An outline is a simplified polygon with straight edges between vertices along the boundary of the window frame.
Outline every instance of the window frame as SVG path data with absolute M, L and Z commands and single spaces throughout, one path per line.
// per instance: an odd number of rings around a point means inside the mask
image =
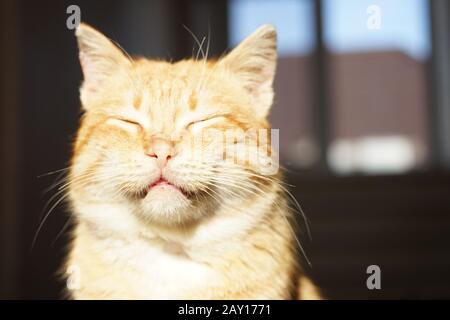
M 428 101 L 426 103 L 429 108 L 429 114 L 430 130 L 428 139 L 430 144 L 430 163 L 424 168 L 416 168 L 403 173 L 383 173 L 380 175 L 409 175 L 424 171 L 428 172 L 437 170 L 441 171 L 450 169 L 450 98 L 444 88 L 450 88 L 450 59 L 448 54 L 450 50 L 449 40 L 443 38 L 448 37 L 450 12 L 450 4 L 444 0 L 428 1 L 428 12 L 430 27 L 430 38 L 432 46 L 432 54 L 426 66 L 427 92 Z M 314 97 L 315 104 L 311 111 L 313 118 L 313 131 L 318 147 L 318 159 L 311 172 L 323 175 L 339 176 L 331 170 L 327 160 L 328 148 L 331 142 L 331 110 L 329 100 L 329 89 L 328 85 L 329 75 L 328 60 L 324 37 L 324 21 L 323 0 L 314 0 L 315 6 L 314 12 L 316 49 L 314 53 L 314 68 L 316 76 Z M 351 172 L 345 176 L 372 176 L 357 172 Z

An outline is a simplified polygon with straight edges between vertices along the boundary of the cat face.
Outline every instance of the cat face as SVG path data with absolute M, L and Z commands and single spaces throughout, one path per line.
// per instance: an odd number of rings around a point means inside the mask
M 167 225 L 190 223 L 212 213 L 216 207 L 228 201 L 243 201 L 252 194 L 262 191 L 269 179 L 260 172 L 261 158 L 269 162 L 273 157 L 266 118 L 273 99 L 272 84 L 276 62 L 275 31 L 271 26 L 263 26 L 222 59 L 213 61 L 191 59 L 173 63 L 128 57 L 99 32 L 83 24 L 76 31 L 84 80 L 80 93 L 84 113 L 74 147 L 71 176 L 71 194 L 75 202 L 124 205 L 135 216 L 156 223 Z

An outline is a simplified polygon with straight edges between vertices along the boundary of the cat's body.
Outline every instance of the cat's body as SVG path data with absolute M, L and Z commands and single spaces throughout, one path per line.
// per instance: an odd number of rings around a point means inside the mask
M 292 218 L 278 174 L 262 175 L 254 162 L 219 162 L 223 155 L 215 136 L 208 134 L 200 145 L 192 145 L 192 138 L 207 129 L 226 130 L 238 128 L 244 130 L 270 128 L 265 120 L 272 101 L 272 82 L 275 69 L 275 32 L 271 26 L 262 27 L 226 57 L 216 62 L 186 60 L 173 64 L 142 59 L 134 61 L 126 57 L 103 36 L 89 27 L 82 25 L 77 30 L 81 61 L 85 78 L 81 93 L 82 104 L 86 111 L 75 143 L 70 176 L 69 195 L 76 222 L 74 237 L 66 266 L 78 280 L 70 289 L 71 297 L 78 299 L 297 299 L 299 290 L 303 298 L 318 298 L 317 292 L 299 268 L 297 244 L 290 222 Z M 201 159 L 189 157 L 191 149 L 204 155 Z M 244 158 L 242 150 L 233 156 Z M 236 140 L 232 145 L 239 145 L 244 142 Z

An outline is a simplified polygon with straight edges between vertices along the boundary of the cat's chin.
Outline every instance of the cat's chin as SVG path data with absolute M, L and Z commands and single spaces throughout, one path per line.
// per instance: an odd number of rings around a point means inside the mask
M 143 199 L 144 202 L 159 202 L 167 204 L 174 202 L 181 202 L 188 201 L 187 195 L 180 189 L 170 184 L 166 184 L 162 185 L 152 186 L 147 192 Z
M 141 215 L 150 220 L 160 223 L 169 224 L 189 220 L 192 218 L 190 212 L 192 209 L 191 202 L 187 194 L 175 186 L 168 184 L 151 187 L 143 198 L 139 202 Z

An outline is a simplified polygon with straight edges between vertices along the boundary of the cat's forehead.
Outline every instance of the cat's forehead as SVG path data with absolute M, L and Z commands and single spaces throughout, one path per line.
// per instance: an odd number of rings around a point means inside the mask
M 213 63 L 209 61 L 205 62 L 191 59 L 189 60 L 184 60 L 174 63 L 164 61 L 141 59 L 134 63 L 132 71 L 133 77 L 142 81 L 149 86 L 162 83 L 172 83 L 171 87 L 177 87 L 177 89 L 181 90 L 187 86 L 189 87 L 195 83 L 203 79 L 214 77 L 214 72 Z
M 215 96 L 211 84 L 214 77 L 208 65 L 195 61 L 181 61 L 175 64 L 164 62 L 144 60 L 137 65 L 132 74 L 132 82 L 127 91 L 127 97 L 134 107 L 143 111 L 181 112 L 186 111 L 188 112 L 204 110 L 209 101 Z M 213 105 L 209 104 L 212 109 Z
M 120 116 L 134 120 L 138 120 L 145 125 L 156 130 L 162 130 L 162 128 L 170 128 L 174 130 L 178 126 L 183 127 L 188 123 L 218 112 L 224 107 L 215 102 L 216 96 L 206 82 L 202 82 L 198 74 L 198 64 L 187 62 L 172 64 L 165 62 L 142 61 L 134 70 L 132 74 L 124 79 L 121 86 L 123 90 L 117 90 L 114 95 L 119 94 L 119 103 L 113 112 L 118 112 Z

